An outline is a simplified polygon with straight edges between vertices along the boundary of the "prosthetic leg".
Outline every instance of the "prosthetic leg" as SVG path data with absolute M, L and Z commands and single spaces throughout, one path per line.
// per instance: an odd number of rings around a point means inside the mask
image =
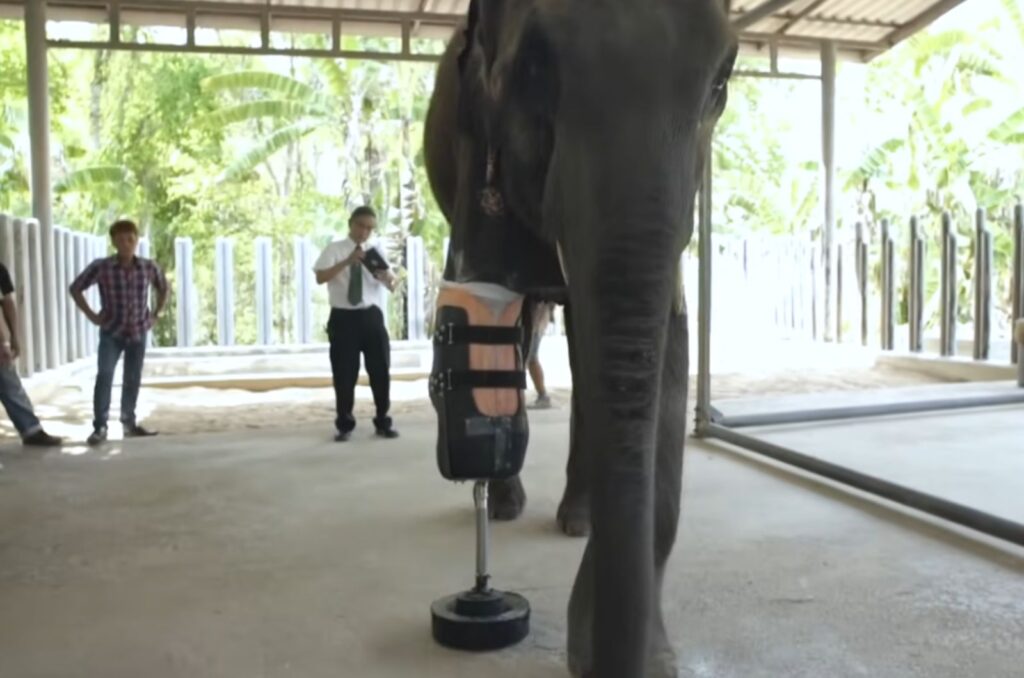
M 488 570 L 488 480 L 511 478 L 521 471 L 529 433 L 522 395 L 526 385 L 524 366 L 524 332 L 520 323 L 523 298 L 499 286 L 480 284 L 466 285 L 444 284 L 438 298 L 433 367 L 430 383 L 430 397 L 438 417 L 437 459 L 440 472 L 449 481 L 473 481 L 477 540 L 475 585 L 472 589 L 435 600 L 431 607 L 433 636 L 440 645 L 463 650 L 497 650 L 520 642 L 529 633 L 529 602 L 518 594 L 491 589 Z

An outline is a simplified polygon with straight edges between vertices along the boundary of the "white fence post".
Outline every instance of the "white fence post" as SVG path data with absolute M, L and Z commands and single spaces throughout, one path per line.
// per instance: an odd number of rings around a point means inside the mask
M 79 332 L 78 313 L 76 306 L 70 296 L 69 289 L 78 272 L 76 254 L 76 244 L 77 234 L 69 230 L 64 231 L 64 256 L 63 263 L 65 283 L 59 292 L 64 301 L 66 333 L 65 341 L 67 358 L 68 362 L 73 362 L 81 358 L 78 348 L 78 336 Z
M 87 265 L 91 264 L 95 260 L 104 258 L 107 252 L 106 239 L 102 236 L 90 236 L 90 255 L 86 264 Z M 89 322 L 88 327 L 90 347 L 90 352 L 93 356 L 97 353 L 99 341 L 99 328 Z M 99 311 L 102 305 L 102 300 L 99 293 L 98 285 L 94 285 L 90 288 L 89 295 L 90 305 L 94 310 Z
M 19 309 L 21 332 L 21 353 L 20 362 L 22 374 L 27 377 L 35 373 L 34 310 L 32 299 L 32 291 L 30 225 L 21 219 L 14 219 L 13 223 L 16 245 L 15 259 L 17 263 L 15 284 L 17 305 Z
M 312 340 L 312 289 L 313 283 L 311 243 L 307 237 L 296 236 L 294 240 L 294 266 L 296 285 L 296 301 L 294 317 L 294 336 L 297 344 L 309 344 Z
M 181 347 L 190 347 L 194 345 L 195 305 L 194 301 L 193 276 L 193 244 L 191 239 L 186 237 L 177 237 L 175 242 L 177 309 L 177 339 L 176 346 Z
M 61 335 L 58 320 L 59 309 L 56 292 L 57 280 L 57 259 L 55 243 L 55 227 L 51 224 L 45 223 L 38 226 L 40 236 L 39 243 L 39 254 L 41 279 L 40 292 L 40 316 L 42 320 L 41 369 L 47 370 L 56 368 L 60 363 L 59 339 Z
M 218 339 L 218 344 L 222 346 L 231 346 L 235 344 L 234 325 L 234 277 L 233 242 L 230 238 L 218 237 L 216 243 L 215 269 Z
M 42 235 L 38 220 L 27 220 L 29 251 L 29 267 L 28 272 L 32 282 L 30 288 L 31 295 L 26 301 L 26 306 L 31 303 L 32 311 L 33 373 L 47 369 L 47 354 L 46 321 L 44 281 L 43 266 Z
M 269 237 L 257 237 L 255 241 L 255 272 L 256 294 L 257 328 L 257 345 L 269 345 L 273 343 L 273 318 L 272 311 L 273 307 L 272 260 L 272 243 Z
M 16 295 L 20 293 L 19 273 L 20 263 L 16 246 L 16 232 L 14 219 L 4 214 L 0 214 L 0 244 L 2 248 L 3 263 L 7 267 L 12 283 L 15 287 Z M 17 339 L 21 341 L 20 335 Z
M 140 237 L 138 243 L 137 253 L 139 257 L 146 259 L 150 259 L 150 241 L 145 237 Z M 151 331 L 146 333 L 146 338 L 147 346 L 152 347 L 153 345 L 153 332 Z M 153 300 L 149 297 L 152 297 L 152 289 L 150 289 L 150 293 L 147 298 L 147 302 L 150 304 L 150 308 L 153 309 Z
M 84 315 L 75 306 L 76 342 L 75 352 L 78 358 L 85 358 L 88 354 L 86 332 L 87 332 L 86 319 Z M 73 261 L 74 279 L 85 269 L 85 235 L 81 233 L 75 233 L 73 240 L 73 250 L 74 254 Z
M 406 255 L 407 283 L 406 287 L 407 299 L 406 307 L 407 313 L 407 328 L 409 340 L 426 340 L 426 317 L 424 305 L 425 301 L 426 271 L 425 250 L 422 237 L 408 237 L 406 243 Z
M 54 228 L 54 258 L 53 263 L 54 273 L 53 299 L 56 309 L 56 336 L 57 350 L 56 365 L 60 366 L 69 362 L 69 355 L 67 341 L 69 336 L 66 311 L 67 303 L 67 274 L 65 265 L 66 257 L 66 229 L 58 226 Z

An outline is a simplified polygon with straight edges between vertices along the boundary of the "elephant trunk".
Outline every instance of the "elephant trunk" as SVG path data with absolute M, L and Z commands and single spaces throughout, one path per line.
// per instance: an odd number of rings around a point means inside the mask
M 596 676 L 642 676 L 649 656 L 650 625 L 657 608 L 655 570 L 655 459 L 661 376 L 664 361 L 668 312 L 672 303 L 676 277 L 671 254 L 673 229 L 647 221 L 630 230 L 627 238 L 594 247 L 590 255 L 568 256 L 571 309 L 579 371 L 573 375 L 584 422 L 581 443 L 591 456 L 591 543 L 594 589 L 593 666 Z

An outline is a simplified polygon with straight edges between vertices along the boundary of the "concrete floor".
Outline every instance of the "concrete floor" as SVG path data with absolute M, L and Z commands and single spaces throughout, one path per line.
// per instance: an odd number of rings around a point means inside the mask
M 530 503 L 522 521 L 496 526 L 493 536 L 495 584 L 525 593 L 533 605 L 533 633 L 519 648 L 487 655 L 467 655 L 438 648 L 430 639 L 428 610 L 431 599 L 469 586 L 473 563 L 471 489 L 443 482 L 434 466 L 432 413 L 424 412 L 400 421 L 403 437 L 397 441 L 370 440 L 365 424 L 345 447 L 328 441 L 329 430 L 176 437 L 118 444 L 101 453 L 35 453 L 8 446 L 0 450 L 0 672 L 2 678 L 413 677 L 563 677 L 565 605 L 584 543 L 557 535 L 552 520 L 561 489 L 569 412 L 560 409 L 532 416 L 533 443 L 525 474 Z M 683 521 L 666 588 L 666 614 L 680 655 L 681 675 L 700 677 L 1020 677 L 1024 663 L 1024 552 L 829 485 L 714 443 L 693 443 L 687 459 Z M 773 431 L 768 438 L 930 491 L 943 491 L 1014 520 L 1024 520 L 1024 449 L 1020 407 Z

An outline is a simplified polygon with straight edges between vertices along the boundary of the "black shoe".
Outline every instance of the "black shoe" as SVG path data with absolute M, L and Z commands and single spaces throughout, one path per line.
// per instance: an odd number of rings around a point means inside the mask
M 399 433 L 393 428 L 389 428 L 385 429 L 376 429 L 376 435 L 383 438 L 390 439 L 399 438 Z
M 351 435 L 351 431 L 342 432 L 340 431 L 336 433 L 335 438 L 334 437 L 335 442 L 344 442 L 348 441 Z
M 158 435 L 158 432 L 148 430 L 143 427 L 136 424 L 124 424 L 123 427 L 124 438 L 150 437 Z
M 86 443 L 90 446 L 96 446 L 104 443 L 107 439 L 107 431 L 106 427 L 102 427 L 95 430 L 88 438 Z
M 63 439 L 47 434 L 44 430 L 40 430 L 23 439 L 23 445 L 38 447 L 57 447 L 62 445 Z

